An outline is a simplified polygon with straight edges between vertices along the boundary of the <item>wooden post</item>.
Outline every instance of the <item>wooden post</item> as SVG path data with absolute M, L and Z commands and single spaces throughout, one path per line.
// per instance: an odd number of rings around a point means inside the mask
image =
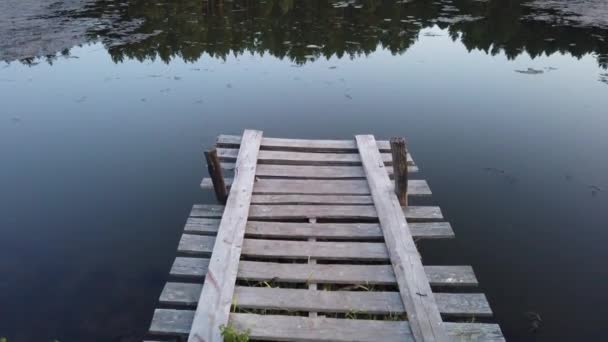
M 214 148 L 204 153 L 207 163 L 208 171 L 212 181 L 217 200 L 222 204 L 225 204 L 228 196 L 227 189 L 223 175 L 220 162 L 215 148 Z
M 408 177 L 407 154 L 405 139 L 401 137 L 394 137 L 390 139 L 390 143 L 393 163 L 393 168 L 395 188 L 395 192 L 400 203 L 405 208 L 408 204 L 407 190 L 408 188 Z

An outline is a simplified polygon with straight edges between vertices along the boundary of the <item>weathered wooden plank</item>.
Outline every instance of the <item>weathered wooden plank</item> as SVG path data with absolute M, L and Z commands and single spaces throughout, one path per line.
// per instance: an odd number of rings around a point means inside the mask
M 367 178 L 385 240 L 399 288 L 400 299 L 399 303 L 405 306 L 412 331 L 416 341 L 448 341 L 447 335 L 443 326 L 439 307 L 431 290 L 429 281 L 424 271 L 421 260 L 398 199 L 394 192 L 394 187 L 389 178 L 375 140 L 372 135 L 360 135 L 355 137 L 360 156 Z
M 360 179 L 365 178 L 364 171 L 361 166 L 334 166 L 312 165 L 288 165 L 260 164 L 256 171 L 256 176 L 261 177 L 301 178 L 306 179 Z M 229 171 L 234 170 L 235 163 L 230 162 L 221 162 L 222 169 Z M 420 171 L 416 165 L 408 165 L 408 173 L 415 173 Z M 387 171 L 391 177 L 393 170 L 392 166 L 387 166 Z
M 311 217 L 322 218 L 361 219 L 377 219 L 377 213 L 375 207 L 371 205 L 329 205 L 325 206 L 321 205 L 250 205 L 249 219 L 253 220 L 266 219 L 307 219 Z M 409 206 L 403 209 L 406 219 L 413 221 L 438 221 L 443 220 L 443 216 L 439 207 L 433 206 Z M 219 205 L 201 204 L 195 204 L 192 209 L 190 216 L 194 217 L 217 218 L 222 216 L 223 210 L 223 206 Z
M 171 268 L 169 275 L 175 277 L 181 277 L 193 279 L 199 279 L 202 283 L 205 276 L 207 272 L 210 260 L 206 258 L 177 257 L 176 258 Z
M 386 315 L 406 313 L 399 292 L 361 291 L 321 291 L 302 289 L 256 287 L 235 286 L 233 303 L 240 309 L 255 309 L 326 312 L 339 313 L 362 313 Z M 492 312 L 484 295 L 476 293 L 435 293 L 438 311 L 445 315 L 449 316 L 468 317 L 466 316 L 486 317 L 491 316 Z M 203 285 L 192 283 L 178 283 L 168 282 L 165 286 L 158 301 L 164 305 L 172 305 L 193 306 L 197 305 Z M 410 322 L 412 318 L 408 315 Z
M 262 139 L 261 150 L 282 150 L 289 151 L 312 152 L 346 152 L 357 153 L 357 147 L 353 140 L 344 140 L 302 139 L 291 139 L 281 138 L 265 137 Z M 241 141 L 241 137 L 237 135 L 222 135 L 217 136 L 216 144 L 218 147 L 239 148 Z M 390 152 L 390 146 L 389 142 L 380 140 L 377 145 L 381 152 Z
M 329 194 L 334 195 L 369 195 L 370 191 L 366 180 L 324 180 L 310 179 L 306 180 L 294 179 L 257 179 L 254 186 L 253 193 L 256 194 L 312 194 L 325 195 Z M 424 180 L 410 180 L 408 186 L 408 195 L 413 196 L 429 196 L 432 194 L 427 182 Z M 200 185 L 202 189 L 213 189 L 213 184 L 210 178 L 204 177 Z M 229 188 L 232 183 L 232 178 L 226 178 L 225 183 Z
M 212 253 L 205 284 L 202 291 L 191 331 L 189 335 L 189 342 L 196 342 L 201 340 L 209 342 L 216 342 L 223 341 L 219 326 L 228 324 L 228 318 L 236 280 L 237 272 L 253 188 L 257 163 L 262 137 L 262 131 L 245 130 L 241 143 L 241 147 L 238 151 L 236 176 L 230 191 L 225 208 L 226 215 L 223 215 L 218 232 L 217 241 Z
M 280 282 L 306 282 L 340 284 L 388 285 L 395 285 L 396 281 L 393 270 L 391 265 L 355 265 L 321 264 L 314 265 L 248 261 L 242 260 L 239 265 L 238 278 L 257 281 L 265 281 L 272 280 Z M 478 286 L 477 281 L 471 266 L 424 266 L 425 272 L 432 285 L 439 286 Z
M 304 165 L 361 165 L 360 155 L 353 153 L 326 153 L 304 152 L 281 151 L 265 150 L 260 152 L 258 156 L 258 162 L 261 164 L 265 163 L 269 164 Z M 224 162 L 231 162 L 236 160 L 239 149 L 225 148 L 217 148 L 218 157 Z M 381 153 L 382 161 L 387 165 L 392 165 L 392 155 L 389 153 Z M 408 165 L 414 165 L 413 161 L 408 154 Z
M 263 315 L 239 313 L 230 313 L 229 323 L 239 331 L 248 331 L 251 339 L 272 340 L 327 341 L 365 341 L 369 342 L 386 341 L 413 341 L 408 321 L 355 320 L 327 318 L 323 317 L 314 318 L 278 315 Z M 172 336 L 188 335 L 194 315 L 193 310 L 155 309 L 149 333 Z M 454 323 L 444 322 L 447 333 L 454 338 L 454 341 L 472 341 L 501 342 L 505 341 L 498 324 L 477 323 Z
M 191 329 L 195 311 L 189 310 L 161 309 L 155 309 L 149 330 L 150 334 L 167 335 L 188 335 Z
M 238 269 L 237 278 L 252 281 L 269 281 L 302 283 L 306 282 L 340 284 L 392 285 L 397 284 L 391 265 L 362 265 L 318 264 L 314 265 L 251 261 L 241 260 Z M 423 266 L 432 286 L 451 286 L 458 287 L 479 285 L 471 266 Z M 177 257 L 170 271 L 171 276 L 198 280 L 202 283 L 208 267 L 209 259 L 205 258 L 197 258 Z
M 254 339 L 271 340 L 325 341 L 352 341 L 371 342 L 414 341 L 408 321 L 391 321 L 338 319 L 321 317 L 313 319 L 305 317 L 273 315 L 265 315 L 234 313 L 229 316 L 231 324 L 239 331 L 249 331 L 250 337 Z M 445 323 L 446 331 L 453 341 L 474 341 L 497 342 L 505 341 L 498 324 L 476 323 Z
M 252 204 L 290 204 L 295 205 L 318 204 L 339 204 L 358 205 L 365 204 L 369 205 L 373 204 L 371 196 L 367 195 L 318 195 L 296 194 L 298 195 L 290 194 L 256 195 L 255 193 L 252 197 Z
M 251 205 L 249 216 L 251 220 L 260 219 L 306 219 L 311 217 L 333 219 L 377 219 L 378 215 L 374 206 L 369 205 Z M 407 219 L 425 221 L 433 220 L 435 221 L 444 219 L 439 208 L 440 207 L 424 206 L 409 206 L 403 210 Z
M 217 234 L 218 229 L 220 224 L 220 219 L 208 218 L 204 218 L 188 217 L 184 230 L 184 232 L 189 233 L 196 234 L 213 235 Z
M 367 239 L 378 239 L 383 238 L 383 234 L 378 223 L 318 223 L 314 225 L 307 223 L 281 222 L 248 221 L 246 231 L 246 236 L 255 237 L 292 238 L 344 239 L 352 240 Z M 419 222 L 409 224 L 413 237 L 418 238 L 426 239 L 433 238 L 454 238 L 454 232 L 448 222 Z
M 186 254 L 205 255 L 210 255 L 213 251 L 214 246 L 215 242 L 215 237 L 211 236 L 203 236 L 199 235 L 183 234 L 180 240 L 178 247 L 178 252 Z
M 351 242 L 324 242 L 271 240 L 257 239 L 244 239 L 242 254 L 247 256 L 254 257 L 302 259 L 315 258 L 321 260 L 356 260 L 379 261 L 388 260 L 385 243 Z

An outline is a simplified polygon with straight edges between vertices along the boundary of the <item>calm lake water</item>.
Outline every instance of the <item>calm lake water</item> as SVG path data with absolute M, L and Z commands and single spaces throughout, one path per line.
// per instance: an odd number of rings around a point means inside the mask
M 199 190 L 198 183 L 206 173 L 201 152 L 221 133 L 239 134 L 244 128 L 258 128 L 270 137 L 349 138 L 358 133 L 372 133 L 379 137 L 407 135 L 410 149 L 456 234 L 456 240 L 422 244 L 425 264 L 472 264 L 507 339 L 515 341 L 592 341 L 605 339 L 608 275 L 608 229 L 608 9 L 605 1 L 351 1 L 283 0 L 216 2 L 190 1 L 4 1 L 0 15 L 0 128 L 0 335 L 15 341 L 140 341 L 148 327 L 159 294 L 165 282 L 186 217 L 193 203 L 214 202 L 212 195 Z M 537 312 L 543 320 L 539 331 L 532 332 L 525 312 Z

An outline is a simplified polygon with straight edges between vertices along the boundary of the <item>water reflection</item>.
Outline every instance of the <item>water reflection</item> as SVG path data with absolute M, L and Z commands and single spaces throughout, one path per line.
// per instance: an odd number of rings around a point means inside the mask
M 353 58 L 371 53 L 380 48 L 399 54 L 405 52 L 417 39 L 421 29 L 435 25 L 448 30 L 453 40 L 459 40 L 470 50 L 482 50 L 493 55 L 503 52 L 511 59 L 523 53 L 535 57 L 543 54 L 568 53 L 576 57 L 594 53 L 601 68 L 608 68 L 608 46 L 604 24 L 597 15 L 559 15 L 558 1 L 536 1 L 532 3 L 520 0 L 480 1 L 463 0 L 447 1 L 382 1 L 374 0 L 322 1 L 269 0 L 263 1 L 238 0 L 229 2 L 217 1 L 184 0 L 180 1 L 102 0 L 87 4 L 84 10 L 67 13 L 77 18 L 92 18 L 94 22 L 87 32 L 88 40 L 102 40 L 114 61 L 158 59 L 168 62 L 177 57 L 193 62 L 205 54 L 218 58 L 247 53 L 271 55 L 301 64 L 320 58 L 328 58 L 332 56 Z M 24 63 L 32 63 L 32 59 L 25 59 Z

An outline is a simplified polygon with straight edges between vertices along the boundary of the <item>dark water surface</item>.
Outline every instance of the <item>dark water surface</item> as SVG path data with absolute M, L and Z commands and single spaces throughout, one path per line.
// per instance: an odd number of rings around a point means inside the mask
M 5 0 L 0 29 L 0 91 L 0 334 L 12 341 L 138 341 L 144 335 L 166 277 L 187 215 L 194 202 L 214 202 L 210 194 L 200 191 L 197 184 L 205 173 L 201 152 L 220 133 L 240 133 L 244 127 L 262 129 L 268 137 L 349 138 L 358 133 L 372 133 L 381 138 L 406 134 L 412 153 L 456 233 L 456 240 L 423 244 L 424 263 L 472 264 L 507 339 L 515 341 L 603 341 L 608 303 L 607 238 L 608 204 L 608 11 L 603 1 L 434 1 L 239 1 L 219 3 L 195 1 L 95 1 L 45 2 Z M 538 312 L 543 320 L 538 332 L 530 332 L 525 312 Z

